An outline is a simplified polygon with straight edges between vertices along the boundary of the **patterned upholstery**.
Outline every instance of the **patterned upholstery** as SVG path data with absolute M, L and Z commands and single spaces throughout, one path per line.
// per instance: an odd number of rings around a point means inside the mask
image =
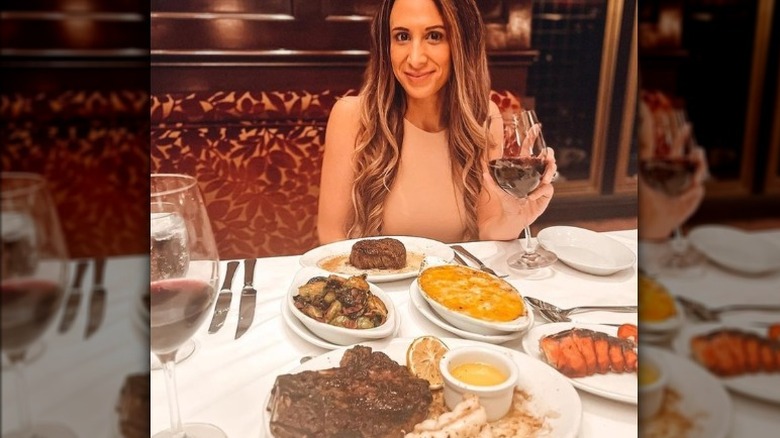
M 12 93 L 0 95 L 0 143 L 3 147 L 2 170 L 39 173 L 46 177 L 55 203 L 58 209 L 70 256 L 76 258 L 148 253 L 148 242 L 138 237 L 148 234 L 149 152 L 148 92 L 135 90 L 103 92 L 81 91 L 30 94 Z
M 334 103 L 340 96 L 357 93 L 353 90 L 337 92 L 329 90 L 319 92 L 299 91 L 269 92 L 243 90 L 151 96 L 152 173 L 189 173 L 197 178 L 204 196 L 222 259 L 280 255 L 300 254 L 318 245 L 316 226 L 320 171 L 327 118 Z M 503 109 L 520 109 L 520 102 L 511 92 L 492 92 L 491 98 Z

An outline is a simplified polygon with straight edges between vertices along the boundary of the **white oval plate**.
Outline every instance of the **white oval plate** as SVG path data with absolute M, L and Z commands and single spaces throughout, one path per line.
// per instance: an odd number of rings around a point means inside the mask
M 629 247 L 606 235 L 582 228 L 567 226 L 553 226 L 541 230 L 537 236 L 539 243 L 546 249 L 556 254 L 561 261 L 577 270 L 596 275 L 610 275 L 625 269 L 631 268 L 636 262 L 636 254 Z
M 342 345 L 335 344 L 319 337 L 310 331 L 302 322 L 292 315 L 292 313 L 286 300 L 282 300 L 281 307 L 281 316 L 286 325 L 297 335 L 302 339 L 314 345 L 325 349 L 332 350 L 342 348 Z M 400 312 L 396 312 L 395 329 L 391 337 L 395 337 L 400 330 L 401 322 L 401 317 Z
M 765 274 L 773 271 L 780 270 L 780 247 L 756 235 L 750 234 L 733 227 L 717 225 L 707 225 L 693 228 L 688 235 L 688 239 L 695 248 L 713 262 L 724 267 L 740 272 L 753 275 Z
M 623 402 L 636 404 L 638 391 L 637 373 L 615 373 L 611 372 L 606 374 L 596 374 L 586 377 L 570 378 L 560 374 L 572 383 L 575 387 L 599 396 Z M 530 330 L 523 339 L 522 344 L 526 353 L 543 363 L 551 369 L 557 372 L 551 365 L 547 364 L 539 347 L 539 341 L 543 336 L 556 333 L 576 327 L 602 332 L 612 336 L 617 336 L 617 327 L 594 324 L 589 324 L 570 322 L 552 323 L 539 325 Z
M 439 317 L 431 308 L 422 295 L 415 280 L 410 286 L 410 300 L 413 306 L 427 319 L 439 327 L 462 338 L 466 339 L 494 344 L 499 344 L 522 337 L 527 329 L 517 332 L 498 335 L 486 335 L 469 332 L 453 326 Z M 534 323 L 534 312 L 528 311 L 527 313 L 530 320 L 528 327 L 532 327 Z
M 776 373 L 759 373 L 728 377 L 713 376 L 729 389 L 745 395 L 774 403 L 780 403 L 780 374 Z M 672 344 L 675 351 L 698 365 L 701 369 L 706 370 L 703 365 L 699 365 L 692 357 L 690 347 L 690 341 L 692 337 L 715 330 L 729 327 L 746 331 L 753 331 L 765 337 L 767 336 L 766 328 L 729 325 L 721 322 L 705 323 L 688 325 L 682 329 Z
M 453 260 L 454 252 L 450 247 L 441 242 L 426 238 L 407 236 L 378 236 L 365 239 L 375 239 L 389 237 L 394 238 L 402 242 L 408 251 L 426 256 L 438 257 L 448 262 Z M 318 263 L 329 257 L 340 255 L 348 256 L 354 243 L 360 240 L 366 240 L 361 238 L 335 242 L 317 247 L 303 254 L 300 258 L 300 264 L 305 267 L 315 267 L 323 269 Z M 416 277 L 419 272 L 419 266 L 411 267 L 408 271 L 400 272 L 373 270 L 362 271 L 356 269 L 355 272 L 335 272 L 333 273 L 356 275 L 364 272 L 368 274 L 367 280 L 376 283 L 393 281 Z
M 691 361 L 659 348 L 642 345 L 642 356 L 648 355 L 664 362 L 669 373 L 668 386 L 680 395 L 680 399 L 678 403 L 679 413 L 693 422 L 695 426 L 688 430 L 686 436 L 690 438 L 722 438 L 728 435 L 731 427 L 732 405 L 731 398 L 720 383 L 713 376 Z M 640 436 L 644 424 L 651 425 L 654 419 L 650 419 L 640 423 Z
M 534 409 L 539 413 L 550 412 L 546 417 L 551 431 L 549 437 L 554 438 L 575 438 L 580 427 L 582 414 L 582 405 L 579 395 L 569 382 L 554 370 L 541 364 L 522 353 L 499 346 L 488 346 L 511 356 L 521 371 L 518 386 L 528 392 L 533 398 Z M 395 338 L 389 343 L 361 343 L 361 345 L 371 346 L 375 351 L 382 351 L 398 363 L 404 365 L 406 360 L 406 352 L 413 338 Z M 296 373 L 303 371 L 328 369 L 338 366 L 346 346 L 314 358 L 289 372 Z M 482 345 L 473 341 L 454 338 L 440 338 L 450 348 L 472 345 Z M 269 418 L 266 408 L 270 399 L 270 392 L 262 405 L 264 429 L 266 435 L 271 436 Z

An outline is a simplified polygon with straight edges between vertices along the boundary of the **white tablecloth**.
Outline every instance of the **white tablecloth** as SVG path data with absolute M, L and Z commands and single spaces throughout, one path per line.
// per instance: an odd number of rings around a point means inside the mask
M 177 376 L 182 417 L 185 422 L 206 422 L 218 425 L 231 437 L 264 437 L 263 414 L 264 404 L 276 376 L 297 366 L 302 356 L 323 354 L 328 351 L 310 344 L 300 338 L 286 326 L 280 315 L 281 302 L 299 265 L 298 257 L 272 257 L 258 259 L 254 278 L 257 291 L 257 306 L 253 325 L 245 335 L 237 340 L 233 339 L 238 317 L 239 291 L 243 274 L 243 262 L 234 277 L 234 299 L 224 327 L 217 334 L 207 335 L 208 321 L 195 337 L 198 347 L 194 356 L 177 366 Z M 598 277 L 575 271 L 559 262 L 543 275 L 528 279 L 514 274 L 508 279 L 523 293 L 557 303 L 572 304 L 636 304 L 636 268 L 607 277 Z M 637 437 L 637 422 L 636 405 L 609 400 L 579 391 L 583 406 L 581 437 Z M 409 279 L 380 285 L 392 298 L 397 309 L 401 312 L 402 324 L 398 337 L 411 338 L 426 334 L 432 334 L 443 337 L 455 337 L 427 320 L 409 303 Z M 521 249 L 519 242 L 475 242 L 464 245 L 494 269 L 511 273 L 505 262 L 507 256 Z M 153 433 L 169 427 L 167 398 L 162 372 L 153 371 L 151 383 L 151 429 Z M 636 251 L 636 231 L 621 231 L 607 233 Z M 522 352 L 521 341 L 516 340 L 502 345 Z M 623 314 L 620 319 L 636 322 L 636 315 Z M 221 265 L 224 272 L 226 260 Z

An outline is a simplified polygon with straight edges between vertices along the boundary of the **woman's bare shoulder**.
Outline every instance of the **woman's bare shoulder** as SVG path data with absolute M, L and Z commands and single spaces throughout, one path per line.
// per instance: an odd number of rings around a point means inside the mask
M 348 119 L 359 115 L 361 98 L 360 96 L 344 96 L 336 101 L 331 111 L 331 116 L 343 117 Z

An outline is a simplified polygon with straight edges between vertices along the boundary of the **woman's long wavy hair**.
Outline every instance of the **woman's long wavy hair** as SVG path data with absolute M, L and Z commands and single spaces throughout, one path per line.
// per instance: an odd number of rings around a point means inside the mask
M 394 76 L 390 56 L 390 38 L 389 19 L 394 0 L 384 0 L 373 20 L 371 28 L 371 54 L 364 78 L 361 94 L 360 128 L 357 135 L 354 161 L 355 179 L 352 193 L 353 219 L 348 229 L 349 238 L 379 235 L 382 231 L 383 205 L 397 174 L 403 137 L 403 123 L 406 107 L 406 93 Z M 443 90 L 442 122 L 448 127 L 448 141 L 452 163 L 454 179 L 462 184 L 466 217 L 465 240 L 478 239 L 477 204 L 482 185 L 483 164 L 486 152 L 484 126 L 489 110 L 490 81 L 485 45 L 485 28 L 474 0 L 433 0 L 444 20 L 451 53 L 451 74 Z

